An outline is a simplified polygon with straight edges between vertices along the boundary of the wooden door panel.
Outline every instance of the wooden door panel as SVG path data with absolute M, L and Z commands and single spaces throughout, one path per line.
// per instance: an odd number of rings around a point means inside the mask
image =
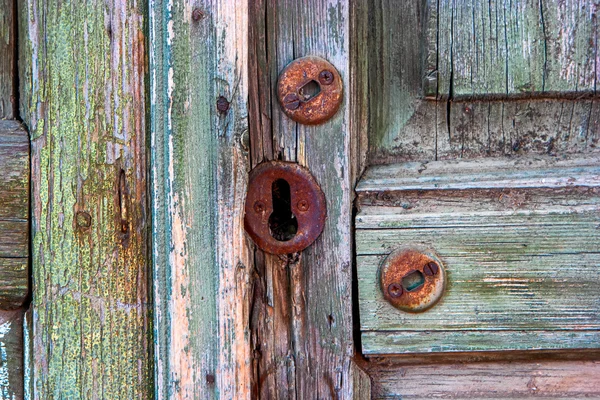
M 527 97 L 538 96 L 577 97 L 595 94 L 597 78 L 596 62 L 597 50 L 597 38 L 596 13 L 600 5 L 597 1 L 528 0 L 524 1 L 459 1 L 443 0 L 438 2 L 430 1 L 426 5 L 425 37 L 426 59 L 424 89 L 425 96 L 443 99 L 451 97 L 455 99 L 481 97 L 488 98 Z
M 600 282 L 600 196 L 600 168 L 596 158 L 573 158 L 559 160 L 539 157 L 529 160 L 519 159 L 510 161 L 491 159 L 469 161 L 418 163 L 376 167 L 368 170 L 357 188 L 360 210 L 356 218 L 357 267 L 363 353 L 367 355 L 433 352 L 570 349 L 600 347 L 600 300 L 597 289 Z M 387 255 L 398 246 L 425 247 L 435 252 L 444 264 L 447 275 L 445 294 L 440 302 L 424 313 L 410 314 L 397 310 L 384 299 L 379 281 L 379 269 Z
M 365 53 L 368 82 L 368 166 L 357 186 L 355 229 L 358 311 L 360 322 L 360 351 L 366 358 L 361 366 L 371 375 L 374 398 L 478 397 L 519 398 L 540 394 L 550 397 L 599 396 L 598 384 L 585 387 L 576 372 L 579 366 L 588 381 L 599 381 L 598 358 L 600 300 L 597 290 L 600 267 L 600 227 L 599 168 L 600 113 L 596 91 L 597 59 L 597 1 L 445 1 L 399 2 L 369 1 L 365 13 L 371 26 L 359 45 L 357 64 Z M 420 314 L 401 312 L 385 301 L 379 280 L 380 266 L 393 249 L 413 245 L 435 251 L 446 267 L 447 286 L 443 298 L 432 308 Z M 507 371 L 514 365 L 514 377 Z

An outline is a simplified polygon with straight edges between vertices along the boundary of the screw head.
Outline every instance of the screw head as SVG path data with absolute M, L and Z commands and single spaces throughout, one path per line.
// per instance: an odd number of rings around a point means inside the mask
M 401 284 L 397 283 L 393 283 L 388 286 L 388 294 L 393 298 L 397 298 L 401 296 L 404 292 L 404 290 Z
M 257 213 L 262 213 L 265 209 L 265 205 L 261 201 L 257 201 L 254 205 L 254 211 Z
M 298 210 L 304 212 L 309 210 L 310 206 L 310 205 L 307 200 L 300 200 L 297 204 L 297 206 Z
M 204 18 L 204 12 L 200 9 L 199 8 L 195 8 L 192 13 L 192 18 L 194 21 L 198 21 Z
M 300 104 L 300 100 L 297 94 L 295 93 L 291 93 L 287 95 L 286 95 L 284 99 L 284 104 L 285 108 L 291 110 L 295 110 L 299 108 Z
M 423 273 L 427 276 L 433 276 L 437 274 L 439 270 L 439 266 L 434 262 L 428 262 L 423 269 Z
M 228 111 L 230 106 L 230 104 L 228 100 L 223 96 L 219 96 L 219 97 L 217 100 L 217 108 L 219 112 L 224 113 Z
M 330 85 L 333 83 L 334 77 L 333 73 L 328 70 L 324 70 L 320 72 L 319 77 L 319 82 L 324 85 Z

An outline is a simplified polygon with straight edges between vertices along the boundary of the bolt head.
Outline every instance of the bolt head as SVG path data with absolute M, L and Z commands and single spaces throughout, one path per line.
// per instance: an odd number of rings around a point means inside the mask
M 304 212 L 309 210 L 310 206 L 310 205 L 307 200 L 300 200 L 297 204 L 297 206 L 298 210 Z
M 265 204 L 260 201 L 257 201 L 254 205 L 254 210 L 256 213 L 260 213 L 264 212 L 265 208 Z
M 401 284 L 397 283 L 393 283 L 388 286 L 388 293 L 392 298 L 396 298 L 401 297 L 404 292 L 404 290 Z
M 324 85 L 330 85 L 333 83 L 334 77 L 333 73 L 328 70 L 324 70 L 320 72 L 319 77 L 319 82 Z

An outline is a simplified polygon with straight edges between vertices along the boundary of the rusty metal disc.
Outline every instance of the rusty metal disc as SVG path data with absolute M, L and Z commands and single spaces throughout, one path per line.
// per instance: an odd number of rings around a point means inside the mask
M 326 218 L 326 200 L 324 194 L 316 181 L 307 169 L 295 163 L 272 161 L 262 163 L 250 172 L 247 197 L 245 204 L 245 214 L 244 223 L 245 229 L 254 242 L 263 250 L 272 254 L 289 254 L 303 250 L 315 241 L 323 230 Z M 285 180 L 289 186 L 289 206 L 297 224 L 297 229 L 293 237 L 288 240 L 279 240 L 274 237 L 269 221 L 274 211 L 273 188 L 273 183 L 279 180 Z
M 412 248 L 402 248 L 394 251 L 385 259 L 380 271 L 380 283 L 385 299 L 395 307 L 406 312 L 422 312 L 436 304 L 443 294 L 445 287 L 445 271 L 441 261 L 432 251 Z
M 313 125 L 320 124 L 330 119 L 338 110 L 342 101 L 343 93 L 343 84 L 339 73 L 335 67 L 325 59 L 314 56 L 307 56 L 295 60 L 288 65 L 279 76 L 278 87 L 278 98 L 283 110 L 292 120 L 304 124 Z M 318 94 L 313 95 L 305 93 L 310 85 L 319 89 Z

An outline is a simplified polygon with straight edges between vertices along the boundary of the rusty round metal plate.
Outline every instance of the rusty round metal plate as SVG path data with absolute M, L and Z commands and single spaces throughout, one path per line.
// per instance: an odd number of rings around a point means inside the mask
M 314 56 L 307 56 L 295 60 L 286 67 L 279 77 L 278 86 L 278 99 L 286 115 L 296 122 L 311 125 L 320 124 L 330 119 L 338 110 L 342 101 L 343 85 L 340 75 L 334 66 L 325 59 Z M 310 87 L 313 92 L 308 92 Z
M 398 309 L 408 312 L 422 312 L 436 304 L 443 294 L 445 286 L 445 272 L 442 262 L 434 253 L 428 250 L 407 248 L 401 248 L 393 252 L 385 259 L 380 272 L 380 283 L 385 299 Z
M 245 214 L 244 223 L 245 229 L 254 242 L 263 250 L 272 254 L 289 254 L 303 250 L 314 242 L 323 230 L 326 218 L 326 199 L 320 187 L 308 170 L 295 163 L 271 161 L 262 163 L 250 172 L 247 197 L 245 204 Z M 289 186 L 289 207 L 297 225 L 297 230 L 289 240 L 279 240 L 274 237 L 270 223 L 270 218 L 274 211 L 274 204 L 273 183 L 280 180 L 285 180 Z

